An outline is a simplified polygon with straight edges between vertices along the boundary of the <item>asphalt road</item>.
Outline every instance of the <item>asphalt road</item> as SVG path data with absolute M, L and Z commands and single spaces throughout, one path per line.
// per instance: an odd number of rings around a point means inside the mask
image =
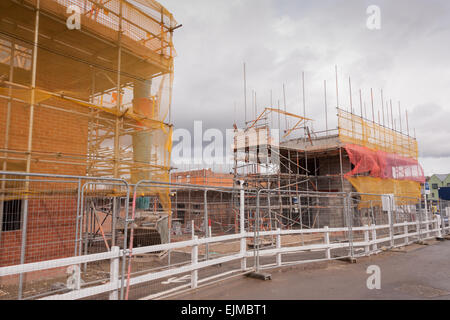
M 244 277 L 239 277 L 174 297 L 169 299 L 198 300 L 302 300 L 344 300 L 355 299 L 360 300 L 383 299 L 393 300 L 400 299 L 439 299 L 450 300 L 450 241 L 435 242 L 431 245 L 413 245 L 397 251 L 391 251 L 368 257 L 359 258 L 356 264 L 339 261 L 334 261 L 323 264 L 268 271 L 272 274 L 272 280 L 265 281 Z M 367 285 L 367 279 L 371 276 L 367 272 L 367 268 L 373 265 L 379 266 L 381 271 L 381 289 L 368 290 Z

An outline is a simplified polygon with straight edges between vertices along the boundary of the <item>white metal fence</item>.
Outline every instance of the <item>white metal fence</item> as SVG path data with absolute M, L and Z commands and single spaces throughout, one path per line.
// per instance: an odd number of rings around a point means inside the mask
M 123 228 L 122 236 L 114 229 L 100 230 L 101 224 L 92 225 L 85 222 L 95 217 L 95 206 L 84 206 L 83 188 L 102 185 L 108 192 L 103 196 L 116 201 L 107 202 L 109 209 L 116 208 L 114 216 L 134 230 L 134 211 L 127 217 L 131 191 L 135 194 L 139 187 L 122 187 L 121 192 L 111 193 L 111 187 L 121 185 L 118 181 L 87 181 L 68 177 L 64 179 L 81 183 L 75 193 L 79 200 L 73 209 L 79 222 L 74 238 L 70 240 L 72 250 L 70 255 L 56 259 L 41 259 L 44 255 L 19 263 L 0 266 L 0 299 L 156 299 L 255 270 L 275 268 L 297 264 L 346 258 L 353 258 L 375 254 L 387 249 L 408 245 L 414 242 L 443 237 L 450 234 L 450 225 L 448 221 L 447 203 L 443 203 L 439 215 L 426 212 L 422 206 L 406 199 L 388 198 L 386 207 L 376 203 L 364 204 L 359 193 L 283 193 L 266 190 L 253 191 L 238 187 L 221 191 L 234 194 L 226 204 L 238 212 L 233 223 L 237 225 L 231 234 L 192 233 L 188 238 L 150 246 L 134 247 L 126 233 L 127 227 Z M 30 274 L 45 275 L 46 284 L 40 287 L 26 276 Z M 173 191 L 188 188 L 205 190 L 211 187 L 173 185 L 168 185 Z M 91 194 L 85 193 L 100 207 L 106 204 Z M 21 281 L 22 292 L 19 296 L 12 288 L 19 287 Z M 61 278 L 51 276 L 61 270 L 65 273 Z M 2 241 L 7 240 L 9 231 L 3 231 Z M 54 288 L 57 283 L 64 280 L 66 285 Z M 9 191 L 6 187 L 1 194 L 5 198 Z M 210 219 L 201 212 L 205 222 Z M 25 242 L 24 249 L 33 244 Z M 27 226 L 22 219 L 21 227 Z M 154 184 L 160 187 L 165 184 Z

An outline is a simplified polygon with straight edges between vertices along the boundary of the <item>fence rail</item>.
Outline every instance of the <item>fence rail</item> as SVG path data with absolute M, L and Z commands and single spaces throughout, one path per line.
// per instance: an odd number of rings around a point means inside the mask
M 132 186 L 116 180 L 0 172 L 2 207 L 9 209 L 2 212 L 2 235 L 0 249 L 21 248 L 12 264 L 5 260 L 0 266 L 0 299 L 43 299 L 47 300 L 76 299 L 156 299 L 249 272 L 305 263 L 366 256 L 432 238 L 442 238 L 450 234 L 449 212 L 450 204 L 442 201 L 438 214 L 434 214 L 407 198 L 390 198 L 382 205 L 373 200 L 368 203 L 361 200 L 375 195 L 352 193 L 313 193 L 265 190 L 245 190 L 242 184 L 233 188 L 218 188 L 144 181 Z M 148 187 L 169 192 L 174 207 L 170 208 L 172 217 L 184 228 L 190 225 L 201 224 L 201 228 L 193 228 L 187 233 L 180 233 L 173 225 L 168 227 L 168 240 L 146 246 L 146 241 L 135 246 L 132 234 L 148 227 L 137 226 L 138 218 L 150 214 L 159 216 L 168 209 L 141 190 Z M 52 227 L 38 224 L 39 218 L 49 212 L 57 213 L 66 212 L 65 218 L 59 221 L 66 229 L 57 229 L 61 237 L 63 230 L 73 236 L 50 240 L 67 249 L 60 257 L 48 259 L 45 250 L 32 250 L 38 245 L 29 239 L 39 239 L 44 247 Z M 33 199 L 45 207 L 44 211 L 28 206 L 29 221 L 24 221 L 24 207 L 20 208 L 19 223 L 11 227 L 11 206 L 6 202 Z M 228 221 L 233 229 L 216 229 L 212 232 L 211 221 Z M 191 200 L 194 195 L 203 199 L 200 208 L 192 208 Z M 36 187 L 51 186 L 44 195 L 32 187 L 34 183 Z M 72 201 L 61 201 L 61 194 L 76 198 Z M 143 204 L 139 209 L 135 204 L 140 197 Z M 131 200 L 133 204 L 130 218 L 128 211 Z M 40 227 L 31 229 L 30 220 Z M 18 240 L 11 246 L 12 235 Z M 11 186 L 21 187 L 21 193 Z M 38 236 L 42 231 L 44 238 Z

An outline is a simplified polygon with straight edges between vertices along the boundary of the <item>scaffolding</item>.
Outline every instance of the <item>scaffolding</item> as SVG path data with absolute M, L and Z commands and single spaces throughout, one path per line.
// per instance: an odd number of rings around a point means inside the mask
M 382 125 L 346 111 L 338 108 L 339 138 L 346 144 L 345 148 L 352 164 L 352 170 L 344 176 L 358 192 L 369 194 L 394 194 L 396 198 L 414 205 L 421 200 L 421 184 L 425 182 L 424 172 L 418 161 L 418 141 L 409 135 Z M 362 195 L 360 207 L 369 206 L 370 201 L 381 205 L 380 197 L 369 195 Z M 397 205 L 405 205 L 398 201 Z
M 398 205 L 415 205 L 420 199 L 420 187 L 424 180 L 423 170 L 418 161 L 418 144 L 416 139 L 406 134 L 344 110 L 337 108 L 338 128 L 333 130 L 314 131 L 311 124 L 313 120 L 278 109 L 267 108 L 255 120 L 249 121 L 246 128 L 242 130 L 235 129 L 234 158 L 234 179 L 246 181 L 249 188 L 269 190 L 264 201 L 269 204 L 261 219 L 272 222 L 260 227 L 273 230 L 279 227 L 296 228 L 313 228 L 333 220 L 333 215 L 344 216 L 342 205 L 336 206 L 335 212 L 326 211 L 333 207 L 333 198 L 320 197 L 321 193 L 357 192 L 375 194 L 395 194 Z M 380 196 L 361 195 L 360 207 L 381 205 Z M 328 220 L 319 221 L 319 216 L 328 216 Z M 291 125 L 288 117 L 296 119 Z M 273 119 L 272 113 L 278 115 L 278 119 Z M 283 126 L 280 116 L 285 117 Z M 256 206 L 254 202 L 253 206 L 255 214 Z M 276 127 L 279 132 L 271 130 Z
M 0 3 L 0 170 L 120 178 L 135 183 L 140 180 L 169 181 L 172 128 L 170 111 L 171 103 L 175 51 L 173 43 L 173 34 L 178 25 L 172 14 L 154 0 L 27 0 L 23 1 L 7 0 Z M 80 16 L 80 29 L 69 29 L 66 22 L 78 9 Z

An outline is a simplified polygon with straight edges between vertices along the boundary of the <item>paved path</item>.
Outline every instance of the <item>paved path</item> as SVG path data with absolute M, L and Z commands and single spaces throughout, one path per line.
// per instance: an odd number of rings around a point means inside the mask
M 428 246 L 414 245 L 408 247 L 400 252 L 387 252 L 377 255 L 358 259 L 357 264 L 350 264 L 345 262 L 333 261 L 324 266 L 304 269 L 286 269 L 272 272 L 272 281 L 264 281 L 242 277 L 233 279 L 172 298 L 172 299 L 205 300 L 213 299 L 242 300 L 250 299 L 261 300 L 275 299 L 290 300 L 310 299 L 315 300 L 344 299 L 443 299 L 450 300 L 450 241 L 438 242 Z M 368 290 L 366 283 L 369 276 L 366 271 L 370 265 L 378 265 L 381 269 L 381 290 Z

